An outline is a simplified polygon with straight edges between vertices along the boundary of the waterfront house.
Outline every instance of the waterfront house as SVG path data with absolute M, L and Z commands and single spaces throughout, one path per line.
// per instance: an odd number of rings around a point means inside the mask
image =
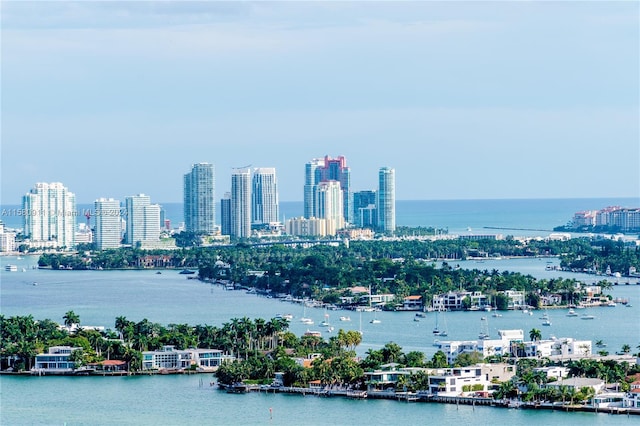
M 395 390 L 395 386 L 400 376 L 408 376 L 412 373 L 408 371 L 403 371 L 398 369 L 398 364 L 394 363 L 390 363 L 381 366 L 379 370 L 369 372 L 365 372 L 365 378 L 367 385 L 367 392 L 373 392 L 388 391 Z
M 464 341 L 437 341 L 434 345 L 447 356 L 447 363 L 454 364 L 459 355 L 465 353 L 479 352 L 483 358 L 490 356 L 501 356 L 510 354 L 512 344 L 517 343 L 522 343 L 524 334 L 522 330 L 498 330 L 499 339 L 483 339 Z
M 465 392 L 480 392 L 487 391 L 491 383 L 487 378 L 487 374 L 482 374 L 482 369 L 479 365 L 466 367 L 444 369 L 443 374 L 429 376 L 429 393 L 441 396 L 457 396 L 461 395 Z
M 47 353 L 40 354 L 36 355 L 34 367 L 31 370 L 33 374 L 65 374 L 73 372 L 75 369 L 75 363 L 69 359 L 73 351 L 82 349 L 81 347 L 61 346 L 53 346 L 49 348 Z
M 527 357 L 553 357 L 563 359 L 569 359 L 582 358 L 590 356 L 592 352 L 592 341 L 582 340 L 577 340 L 573 338 L 558 338 L 552 337 L 552 339 L 529 342 L 525 342 L 525 351 Z
M 192 368 L 202 371 L 215 371 L 225 358 L 221 350 L 211 349 L 195 349 L 177 350 L 173 345 L 167 345 L 156 351 L 144 351 L 142 354 L 143 358 L 142 363 L 142 370 L 182 370 Z
M 551 366 L 545 367 L 534 368 L 534 372 L 540 372 L 544 373 L 547 379 L 553 379 L 560 380 L 567 377 L 569 373 L 569 369 L 565 367 L 559 366 Z
M 403 304 L 400 310 L 407 311 L 422 311 L 424 307 L 423 305 L 422 296 L 416 295 L 411 295 L 413 296 L 408 296 L 403 299 Z
M 605 392 L 594 396 L 591 401 L 590 405 L 595 408 L 623 407 L 626 395 L 624 392 Z
M 593 378 L 574 377 L 552 382 L 546 384 L 546 387 L 550 388 L 554 388 L 558 390 L 563 386 L 565 386 L 574 390 L 577 392 L 586 387 L 590 387 L 594 389 L 596 395 L 603 391 L 605 386 L 605 382 L 601 379 Z
M 507 308 L 511 310 L 514 309 L 522 309 L 526 306 L 525 301 L 525 291 L 507 290 L 498 292 L 505 295 L 508 299 L 508 303 Z
M 434 295 L 432 299 L 432 309 L 435 311 L 459 310 L 463 310 L 463 302 L 464 298 L 470 295 L 470 292 L 449 292 L 444 294 Z
M 632 386 L 629 392 L 625 396 L 623 404 L 624 407 L 632 408 L 636 408 L 640 409 L 640 381 L 637 381 L 631 384 Z M 636 385 L 636 387 L 633 386 Z
M 92 368 L 95 372 L 102 373 L 114 373 L 127 371 L 127 362 L 122 360 L 106 360 L 98 362 L 89 364 L 87 365 Z

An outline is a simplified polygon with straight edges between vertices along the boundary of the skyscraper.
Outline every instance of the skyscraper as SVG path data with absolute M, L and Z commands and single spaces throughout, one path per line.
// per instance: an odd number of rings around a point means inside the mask
M 358 228 L 376 228 L 377 224 L 376 198 L 377 196 L 376 191 L 366 190 L 364 191 L 360 191 L 354 192 L 353 197 L 354 223 Z
M 255 168 L 252 180 L 252 224 L 267 224 L 279 221 L 279 206 L 276 173 L 275 168 Z
M 327 235 L 335 235 L 339 229 L 344 228 L 343 205 L 343 194 L 340 188 L 340 182 L 332 180 L 322 182 L 317 185 L 316 196 L 316 209 L 314 217 L 327 220 L 326 229 Z
M 316 187 L 322 179 L 322 169 L 324 166 L 324 159 L 316 158 L 305 164 L 304 204 L 304 209 L 303 213 L 305 218 L 310 218 L 314 216 L 315 208 L 315 204 Z
M 150 197 L 144 194 L 125 197 L 126 217 L 126 243 L 134 246 L 140 243 L 155 241 L 159 241 L 160 231 L 160 205 L 150 203 Z
M 314 159 L 305 165 L 304 207 L 304 217 L 311 218 L 317 208 L 317 199 L 314 198 L 317 193 L 317 187 L 321 182 L 328 181 L 336 181 L 340 183 L 340 187 L 342 194 L 343 217 L 345 221 L 351 223 L 353 220 L 353 211 L 351 187 L 351 178 L 350 169 L 346 164 L 346 159 L 343 155 L 336 158 L 325 156 L 324 159 Z
M 120 201 L 112 199 L 100 198 L 94 202 L 95 235 L 94 240 L 96 249 L 100 250 L 111 249 L 120 247 L 121 241 L 121 220 Z
M 232 174 L 231 187 L 231 236 L 238 238 L 245 238 L 250 237 L 251 233 L 251 172 L 249 168 L 234 169 Z
M 395 169 L 387 167 L 383 167 L 379 169 L 379 184 L 377 208 L 378 214 L 378 229 L 382 232 L 388 233 L 394 232 L 396 227 L 395 200 Z
M 215 229 L 215 222 L 216 218 L 215 211 L 216 204 L 215 195 L 215 184 L 214 165 L 207 163 L 200 163 L 192 165 L 192 171 L 184 175 L 184 213 L 185 227 L 187 231 L 192 232 L 208 234 L 213 234 Z
M 25 236 L 29 239 L 32 247 L 72 248 L 75 242 L 76 219 L 77 213 L 75 199 L 75 194 L 71 193 L 62 183 L 37 183 L 33 189 L 23 196 L 23 219 Z
M 226 192 L 221 200 L 221 235 L 231 235 L 231 192 Z

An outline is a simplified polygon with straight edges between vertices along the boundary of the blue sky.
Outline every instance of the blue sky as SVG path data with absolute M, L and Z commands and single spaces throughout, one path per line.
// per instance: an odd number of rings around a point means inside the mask
M 229 189 L 232 166 L 277 167 L 281 201 L 302 201 L 304 163 L 315 157 L 345 155 L 351 168 L 354 190 L 375 189 L 379 166 L 395 167 L 398 199 L 454 199 L 640 197 L 639 50 L 639 2 L 168 2 L 1 2 L 2 7 L 2 204 L 15 204 L 38 181 L 61 181 L 75 193 L 79 202 L 90 202 L 99 197 L 120 198 L 137 193 L 148 193 L 156 203 L 182 201 L 182 176 L 195 161 L 215 163 L 218 199 Z

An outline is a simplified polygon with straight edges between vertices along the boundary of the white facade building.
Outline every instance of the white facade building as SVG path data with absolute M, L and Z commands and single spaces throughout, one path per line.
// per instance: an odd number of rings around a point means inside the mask
M 222 362 L 225 358 L 221 350 L 213 349 L 195 349 L 177 350 L 174 346 L 168 345 L 157 351 L 144 351 L 142 354 L 142 370 L 159 370 L 163 369 L 172 370 L 179 370 L 193 368 L 206 371 L 214 371 Z
M 231 236 L 238 238 L 247 238 L 251 236 L 251 172 L 249 168 L 242 168 L 233 170 L 231 182 Z
M 326 219 L 309 218 L 309 219 L 301 217 L 299 218 L 293 218 L 286 221 L 285 226 L 285 232 L 290 235 L 299 236 L 319 236 L 323 237 L 327 235 Z
M 275 168 L 254 168 L 252 182 L 252 224 L 267 224 L 279 222 L 279 201 L 276 174 Z
M 150 197 L 144 194 L 138 194 L 138 195 L 126 197 L 125 201 L 126 211 L 126 243 L 133 246 L 147 242 L 155 242 L 159 240 L 160 232 L 160 205 L 150 203 Z
M 395 231 L 396 227 L 395 194 L 395 169 L 387 167 L 382 167 L 379 171 L 379 188 L 377 194 L 377 206 L 378 220 L 377 222 L 379 230 L 386 233 Z
M 318 184 L 316 188 L 316 208 L 315 217 L 325 219 L 327 228 L 327 235 L 336 235 L 338 230 L 342 229 L 345 224 L 344 220 L 343 195 L 339 181 L 331 180 L 333 181 L 324 181 Z
M 83 349 L 79 347 L 61 346 L 53 346 L 49 348 L 47 353 L 39 354 L 35 356 L 35 363 L 31 373 L 46 374 L 62 374 L 72 372 L 75 368 L 75 362 L 69 360 L 71 353 L 76 350 L 80 350 Z
M 72 249 L 75 244 L 76 219 L 77 215 L 75 196 L 61 183 L 37 183 L 31 191 L 23 196 L 23 210 L 24 232 L 29 241 L 31 247 L 40 248 L 47 247 Z
M 0 252 L 12 252 L 16 251 L 15 233 L 11 232 L 7 232 L 5 229 L 0 229 Z M 1 225 L 0 228 L 4 228 Z
M 111 198 L 99 198 L 94 203 L 95 235 L 94 241 L 95 245 L 98 250 L 112 249 L 120 247 L 122 237 L 121 214 L 121 207 L 119 201 Z

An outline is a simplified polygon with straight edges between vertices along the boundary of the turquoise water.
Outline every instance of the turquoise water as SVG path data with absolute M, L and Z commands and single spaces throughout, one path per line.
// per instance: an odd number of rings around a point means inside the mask
M 120 377 L 28 377 L 0 376 L 0 425 L 114 425 L 177 424 L 251 425 L 256 424 L 280 425 L 429 424 L 564 424 L 630 424 L 638 419 L 604 414 L 551 412 L 374 400 L 362 401 L 274 394 L 229 395 L 209 386 L 212 375 Z M 7 316 L 32 314 L 36 319 L 49 318 L 60 323 L 65 312 L 75 310 L 84 325 L 100 325 L 113 328 L 115 317 L 122 315 L 135 322 L 145 318 L 162 324 L 177 323 L 220 325 L 234 317 L 267 318 L 286 313 L 295 315 L 290 330 L 299 335 L 309 328 L 296 320 L 303 315 L 303 307 L 236 291 L 228 291 L 165 270 L 160 276 L 151 271 L 53 271 L 32 269 L 38 259 L 28 257 L 0 257 L 0 312 Z M 451 233 L 471 227 L 475 233 L 494 233 L 483 226 L 537 229 L 548 229 L 566 223 L 576 211 L 618 205 L 636 208 L 640 203 L 635 199 L 601 200 L 515 200 L 398 202 L 398 225 L 448 227 Z M 627 285 L 622 279 L 611 291 L 612 296 L 630 299 L 634 307 L 598 308 L 587 309 L 597 318 L 591 322 L 565 316 L 564 310 L 550 312 L 552 327 L 542 327 L 539 313 L 530 316 L 508 311 L 500 318 L 492 318 L 484 312 L 448 312 L 444 318 L 451 340 L 476 339 L 480 328 L 480 316 L 487 316 L 491 335 L 495 337 L 498 329 L 541 329 L 543 336 L 570 337 L 604 341 L 612 353 L 626 344 L 636 347 L 640 342 L 640 285 Z M 393 340 L 406 351 L 420 350 L 430 357 L 434 352 L 432 330 L 436 320 L 432 313 L 419 322 L 413 322 L 413 313 L 383 312 L 377 314 L 381 324 L 369 324 L 373 314 L 351 312 L 331 311 L 329 320 L 338 328 L 363 330 L 363 342 L 358 348 L 359 355 Z M 545 270 L 546 261 L 534 259 L 503 259 L 498 260 L 455 262 L 464 268 L 522 272 L 541 279 L 568 275 L 591 283 L 596 277 Z M 306 316 L 313 317 L 317 326 L 326 313 L 319 309 L 307 309 Z M 5 272 L 4 264 L 17 264 L 20 272 Z M 338 322 L 339 315 L 351 315 L 352 322 Z M 290 203 L 290 213 L 302 208 L 301 203 Z M 173 207 L 181 219 L 180 204 Z
M 342 398 L 322 398 L 310 396 L 256 393 L 241 395 L 228 394 L 210 387 L 204 374 L 187 376 L 113 377 L 18 377 L 0 376 L 1 394 L 0 422 L 4 425 L 291 425 L 418 425 L 424 424 L 457 425 L 534 424 L 543 425 L 615 425 L 637 423 L 637 418 L 602 414 L 506 409 L 426 403 L 404 403 L 386 400 L 350 400 Z
M 600 414 L 535 411 L 375 400 L 362 401 L 294 395 L 269 394 L 229 395 L 209 386 L 212 375 L 117 377 L 26 377 L 0 376 L 0 425 L 44 424 L 50 425 L 99 424 L 271 424 L 275 425 L 356 424 L 425 424 L 437 419 L 438 424 L 626 424 L 631 420 L 626 417 Z M 32 314 L 37 319 L 48 318 L 61 322 L 65 312 L 71 309 L 78 313 L 83 324 L 113 327 L 115 316 L 123 315 L 136 322 L 144 318 L 163 324 L 180 323 L 220 325 L 233 317 L 270 318 L 279 313 L 293 313 L 291 331 L 301 335 L 308 327 L 296 321 L 304 314 L 301 306 L 248 294 L 242 291 L 226 291 L 219 287 L 186 278 L 174 271 L 165 271 L 159 275 L 151 271 L 55 271 L 31 269 L 36 257 L 0 257 L 1 264 L 15 263 L 26 272 L 0 272 L 1 310 L 4 316 Z M 552 327 L 541 327 L 540 312 L 530 316 L 517 312 L 504 312 L 501 318 L 490 317 L 486 312 L 447 312 L 445 319 L 450 339 L 476 339 L 480 328 L 480 316 L 488 316 L 491 335 L 496 336 L 498 329 L 541 329 L 545 338 L 549 335 L 604 340 L 612 353 L 626 343 L 635 348 L 640 342 L 640 285 L 626 285 L 622 282 L 612 288 L 611 295 L 630 299 L 634 307 L 596 308 L 587 309 L 597 317 L 591 322 L 565 316 L 564 310 L 550 311 Z M 329 311 L 330 320 L 339 328 L 363 330 L 363 341 L 357 352 L 362 356 L 369 348 L 378 349 L 391 340 L 397 343 L 406 351 L 420 350 L 430 357 L 434 352 L 432 330 L 436 318 L 430 313 L 419 322 L 413 322 L 413 313 L 383 312 L 377 314 L 381 324 L 370 324 L 373 313 L 362 313 L 362 326 L 357 312 Z M 461 267 L 520 271 L 540 278 L 567 275 L 589 280 L 595 277 L 545 271 L 546 261 L 537 259 L 486 260 L 482 265 L 471 261 L 459 263 Z M 325 314 L 324 310 L 307 308 L 306 314 L 319 324 Z M 338 322 L 339 315 L 351 315 L 352 322 Z M 274 415 L 270 420 L 269 407 Z

